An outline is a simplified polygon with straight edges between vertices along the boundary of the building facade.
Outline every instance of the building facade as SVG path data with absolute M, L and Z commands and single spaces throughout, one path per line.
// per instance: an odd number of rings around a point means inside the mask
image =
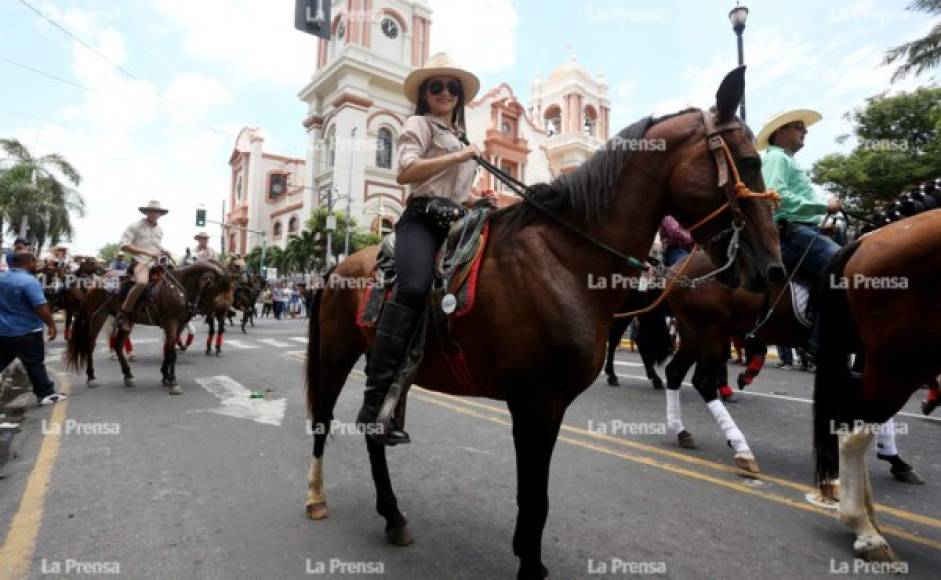
M 264 152 L 259 129 L 243 128 L 230 161 L 233 176 L 229 222 L 246 228 L 266 231 L 268 244 L 284 245 L 292 232 L 290 223 L 304 224 L 314 208 L 325 206 L 351 214 L 361 228 L 383 233 L 390 231 L 403 211 L 409 188 L 396 183 L 396 142 L 406 119 L 415 109 L 402 92 L 403 81 L 412 69 L 423 66 L 428 57 L 433 13 L 425 0 L 332 0 L 332 40 L 320 40 L 314 73 L 297 95 L 309 108 L 302 124 L 307 136 L 307 159 L 299 160 Z M 487 159 L 522 181 L 535 184 L 576 168 L 607 140 L 610 104 L 603 76 L 593 77 L 572 57 L 543 80 L 537 77 L 533 82 L 529 107 L 523 104 L 506 82 L 484 91 L 466 106 L 467 138 L 478 145 Z M 244 253 L 260 243 L 260 236 L 251 232 L 231 230 L 229 245 Z M 503 186 L 481 169 L 475 180 L 476 190 L 499 189 Z

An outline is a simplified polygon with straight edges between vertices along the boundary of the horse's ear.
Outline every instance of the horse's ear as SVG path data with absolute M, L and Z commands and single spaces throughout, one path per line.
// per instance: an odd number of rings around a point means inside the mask
M 735 116 L 735 112 L 743 98 L 745 85 L 744 79 L 744 75 L 746 67 L 744 65 L 738 67 L 727 74 L 720 85 L 716 95 L 716 103 L 717 119 L 719 123 L 727 122 Z

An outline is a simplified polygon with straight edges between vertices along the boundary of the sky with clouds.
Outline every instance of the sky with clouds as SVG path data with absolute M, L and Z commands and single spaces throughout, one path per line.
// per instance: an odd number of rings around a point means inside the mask
M 268 150 L 305 157 L 304 104 L 295 96 L 315 71 L 316 40 L 293 29 L 293 0 L 24 0 L 76 35 L 119 70 L 33 12 L 19 0 L 4 0 L 0 7 L 0 137 L 16 137 L 37 153 L 62 152 L 85 177 L 80 189 L 88 204 L 88 216 L 78 221 L 73 250 L 90 253 L 119 237 L 125 225 L 138 217 L 135 207 L 155 198 L 174 210 L 164 218 L 167 245 L 178 253 L 191 242 L 195 209 L 202 204 L 217 219 L 229 187 L 228 159 L 238 130 L 247 125 L 263 127 Z M 582 0 L 548 3 L 541 0 L 429 0 L 433 10 L 432 51 L 445 50 L 480 76 L 485 88 L 507 81 L 525 104 L 534 74 L 546 76 L 573 53 L 591 73 L 604 73 L 610 88 L 612 127 L 619 128 L 649 113 L 663 114 L 688 106 L 709 106 L 722 76 L 736 64 L 735 36 L 726 17 L 734 2 L 711 0 Z M 907 0 L 790 1 L 750 1 L 745 46 L 748 120 L 756 132 L 765 118 L 782 109 L 807 107 L 819 110 L 825 119 L 813 128 L 798 159 L 807 166 L 823 155 L 848 148 L 834 140 L 850 130 L 844 114 L 885 90 L 899 91 L 937 82 L 938 73 L 889 85 L 892 69 L 879 65 L 886 48 L 925 34 L 933 22 L 924 14 L 905 11 Z

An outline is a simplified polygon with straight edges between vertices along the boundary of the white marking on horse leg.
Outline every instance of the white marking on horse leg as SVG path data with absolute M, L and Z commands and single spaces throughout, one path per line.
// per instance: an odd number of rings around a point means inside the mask
M 876 443 L 875 448 L 876 452 L 888 456 L 894 456 L 898 455 L 898 450 L 896 444 L 896 434 L 894 417 L 887 420 L 881 427 L 876 436 Z
M 859 556 L 866 558 L 874 557 L 878 559 L 885 559 L 892 552 L 886 541 L 877 530 L 867 508 L 867 493 L 871 497 L 865 455 L 872 441 L 874 432 L 879 426 L 867 424 L 855 427 L 851 433 L 839 433 L 839 468 L 841 484 L 840 511 L 840 519 L 844 524 L 853 529 L 857 536 L 853 547 Z
M 666 402 L 667 424 L 669 429 L 676 435 L 685 430 L 682 419 L 682 415 L 679 396 L 679 389 L 674 390 L 670 389 L 666 389 Z
M 325 494 L 323 490 L 323 458 L 313 457 L 312 458 L 308 474 L 308 497 L 306 503 L 307 516 L 312 519 L 322 519 L 327 517 L 327 512 Z
M 737 426 L 725 406 L 719 399 L 715 399 L 707 404 L 707 407 L 712 414 L 716 422 L 727 440 L 732 446 L 736 454 L 752 453 L 742 432 Z

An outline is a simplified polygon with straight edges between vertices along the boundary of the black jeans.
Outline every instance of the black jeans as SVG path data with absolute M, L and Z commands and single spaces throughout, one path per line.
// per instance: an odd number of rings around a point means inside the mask
M 16 358 L 19 358 L 26 370 L 32 384 L 34 394 L 40 399 L 54 393 L 55 389 L 54 383 L 49 378 L 44 363 L 44 343 L 43 332 L 39 331 L 16 337 L 0 337 L 0 373 Z
M 418 311 L 424 307 L 429 295 L 434 277 L 434 256 L 443 241 L 443 235 L 421 215 L 419 210 L 421 202 L 419 198 L 410 202 L 395 227 L 395 266 L 397 277 L 394 301 L 399 304 Z

